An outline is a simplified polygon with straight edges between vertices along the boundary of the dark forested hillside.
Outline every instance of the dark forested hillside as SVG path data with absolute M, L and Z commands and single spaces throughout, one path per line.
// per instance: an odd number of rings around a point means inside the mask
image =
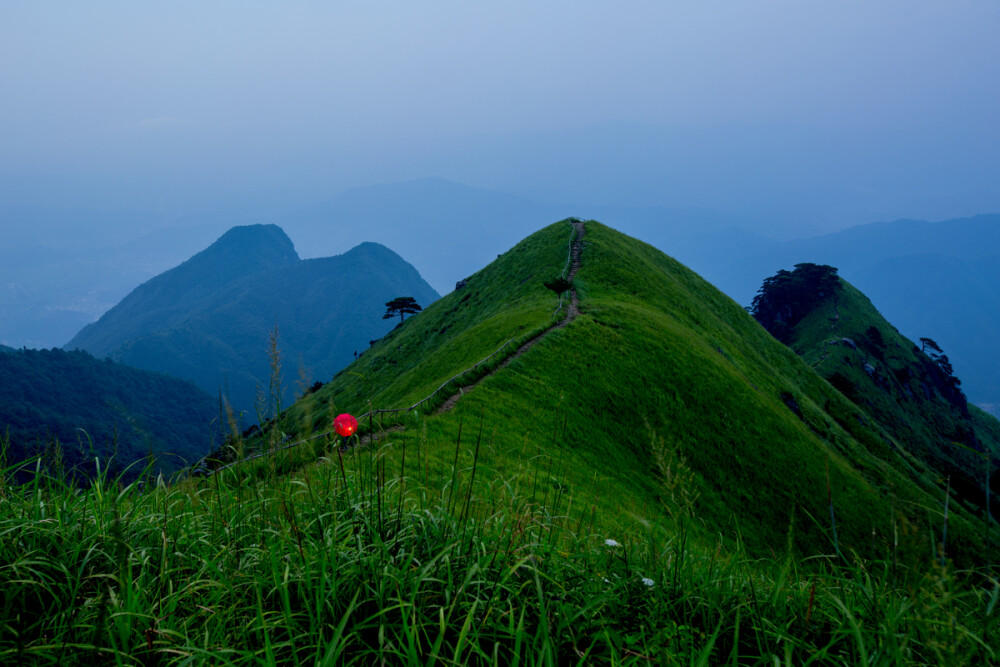
M 113 469 L 121 470 L 152 452 L 156 459 L 158 470 L 169 472 L 191 463 L 211 448 L 214 434 L 218 434 L 218 403 L 189 382 L 124 366 L 107 359 L 99 360 L 82 351 L 40 350 L 3 348 L 0 352 L 0 433 L 9 438 L 8 461 L 17 461 L 42 453 L 44 465 L 70 471 L 75 469 L 84 477 L 93 474 L 93 457 L 99 456 L 106 467 L 111 456 Z M 139 473 L 141 463 L 130 472 Z
M 233 228 L 207 249 L 177 267 L 141 285 L 95 323 L 87 326 L 64 347 L 78 348 L 140 368 L 162 372 L 190 380 L 212 395 L 225 394 L 238 413 L 246 413 L 248 421 L 256 421 L 258 387 L 268 391 L 270 381 L 269 338 L 277 326 L 284 392 L 281 401 L 289 404 L 301 386 L 326 380 L 394 326 L 382 319 L 387 301 L 400 296 L 412 296 L 425 307 L 438 296 L 413 267 L 389 249 L 376 243 L 364 243 L 338 256 L 300 261 L 288 237 L 274 224 Z

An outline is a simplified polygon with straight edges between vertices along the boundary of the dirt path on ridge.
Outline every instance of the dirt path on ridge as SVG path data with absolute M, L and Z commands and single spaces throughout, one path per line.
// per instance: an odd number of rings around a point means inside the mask
M 481 382 L 504 368 L 553 331 L 564 327 L 579 315 L 579 300 L 575 289 L 570 287 L 570 300 L 563 318 L 522 345 L 498 366 L 473 384 L 462 387 L 433 413 L 438 414 L 452 410 L 463 394 L 472 390 Z M 570 267 L 566 278 L 572 283 L 577 271 L 580 267 L 583 248 L 583 238 L 586 232 L 585 225 L 581 220 L 572 223 L 576 231 L 576 236 L 571 246 L 570 257 Z M 362 448 L 378 442 L 386 436 L 405 431 L 405 427 L 397 424 L 380 430 L 376 433 L 368 433 L 360 436 L 351 449 Z M 228 464 L 209 474 L 214 474 L 237 464 L 260 458 L 267 453 L 261 453 L 243 460 Z M 297 446 L 328 433 L 323 433 L 281 448 L 282 450 Z
M 553 331 L 564 327 L 579 315 L 579 300 L 576 290 L 570 287 L 570 300 L 563 319 L 543 331 L 523 344 L 512 354 L 494 369 L 480 378 L 473 384 L 463 387 L 445 401 L 433 414 L 439 414 L 449 411 L 454 408 L 460 398 L 480 384 L 485 379 L 492 376 L 509 365 L 512 361 L 519 357 Z M 583 238 L 586 232 L 585 225 L 582 221 L 571 222 L 577 233 L 571 247 L 570 267 L 566 277 L 571 283 L 580 267 L 583 247 Z

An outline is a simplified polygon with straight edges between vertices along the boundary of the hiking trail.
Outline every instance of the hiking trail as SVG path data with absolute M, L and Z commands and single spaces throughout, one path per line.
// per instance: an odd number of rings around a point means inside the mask
M 433 414 L 439 414 L 449 411 L 454 408 L 460 398 L 480 384 L 484 380 L 492 376 L 501 370 L 555 330 L 563 328 L 577 317 L 579 313 L 579 300 L 575 287 L 570 287 L 570 301 L 563 319 L 544 330 L 523 344 L 493 370 L 479 378 L 475 383 L 462 387 L 435 410 Z M 576 236 L 571 246 L 571 256 L 567 280 L 572 283 L 577 271 L 581 266 L 581 260 L 583 248 L 583 238 L 586 232 L 584 221 L 575 221 L 571 223 L 576 231 Z
M 539 333 L 523 344 L 495 368 L 481 377 L 474 383 L 460 388 L 431 414 L 435 415 L 447 412 L 454 408 L 460 398 L 480 384 L 484 380 L 505 368 L 513 361 L 555 330 L 563 328 L 579 316 L 579 300 L 575 287 L 569 287 L 570 300 L 563 318 Z M 333 432 L 326 431 L 295 442 L 267 451 L 257 453 L 240 460 L 231 462 L 214 470 L 209 470 L 203 466 L 207 455 L 190 468 L 196 471 L 200 469 L 206 474 L 214 474 L 239 464 L 260 458 L 269 454 L 274 454 L 329 435 Z M 586 232 L 585 223 L 580 220 L 571 220 L 575 232 L 575 237 L 571 244 L 567 272 L 565 277 L 571 284 L 582 262 L 583 238 Z M 367 446 L 389 434 L 404 431 L 405 427 L 397 424 L 384 429 L 380 428 L 378 433 L 372 432 L 360 435 L 353 448 Z M 408 412 L 431 398 L 458 375 L 448 380 L 430 395 L 408 408 L 386 409 L 374 410 L 359 417 L 359 422 L 376 414 Z M 461 372 L 460 375 L 480 365 L 499 352 L 514 339 L 512 339 L 471 368 Z

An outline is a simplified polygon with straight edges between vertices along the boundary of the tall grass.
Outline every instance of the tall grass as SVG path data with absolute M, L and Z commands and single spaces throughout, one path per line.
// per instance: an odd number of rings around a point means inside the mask
M 416 435 L 386 446 L 340 450 L 336 441 L 318 444 L 318 461 L 293 476 L 282 475 L 279 464 L 261 463 L 170 486 L 147 478 L 129 484 L 101 469 L 87 490 L 38 474 L 28 485 L 8 485 L 13 469 L 4 467 L 0 522 L 0 664 L 407 664 L 988 664 L 996 660 L 998 582 L 947 569 L 929 555 L 918 563 L 796 556 L 789 545 L 768 560 L 751 560 L 738 546 L 704 545 L 688 540 L 686 511 L 648 524 L 641 534 L 594 533 L 589 503 L 566 492 L 558 476 L 559 462 L 539 458 L 508 478 L 484 474 L 477 452 L 489 445 L 476 424 L 456 443 L 450 465 L 441 466 Z

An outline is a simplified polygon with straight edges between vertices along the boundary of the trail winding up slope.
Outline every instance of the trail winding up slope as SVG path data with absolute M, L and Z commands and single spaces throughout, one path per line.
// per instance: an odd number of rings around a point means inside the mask
M 553 331 L 564 327 L 575 319 L 579 313 L 579 298 L 575 287 L 570 287 L 570 298 L 565 317 L 552 326 L 526 342 L 494 369 L 470 385 L 460 387 L 458 391 L 450 397 L 436 410 L 434 414 L 440 414 L 453 409 L 461 397 L 473 389 L 484 380 L 510 365 L 515 360 Z M 573 221 L 572 223 L 577 233 L 571 247 L 571 257 L 567 279 L 571 284 L 582 263 L 583 239 L 586 232 L 584 221 Z

